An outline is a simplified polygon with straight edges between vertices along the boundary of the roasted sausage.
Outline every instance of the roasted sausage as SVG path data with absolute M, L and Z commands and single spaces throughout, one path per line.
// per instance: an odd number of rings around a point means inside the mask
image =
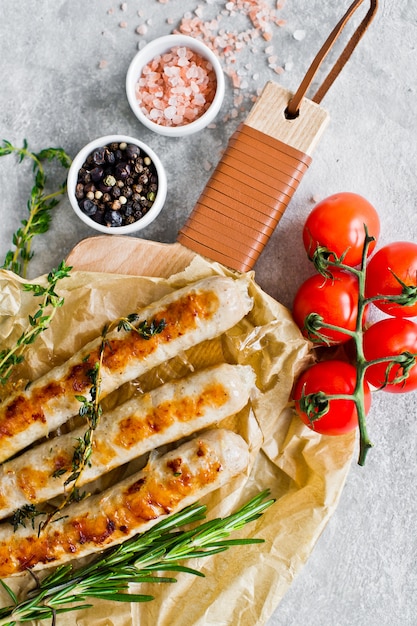
M 30 526 L 20 527 L 15 531 L 11 525 L 4 523 L 0 526 L 0 579 L 26 570 L 58 565 L 120 543 L 133 536 L 146 530 L 163 518 L 199 500 L 208 493 L 229 482 L 231 478 L 243 472 L 247 468 L 249 459 L 248 448 L 242 437 L 231 431 L 220 429 L 215 429 L 198 436 L 165 455 L 154 460 L 143 470 L 124 480 L 100 494 L 91 496 L 80 502 L 69 505 L 64 511 L 65 515 L 51 522 L 40 532 Z
M 112 411 L 103 414 L 94 435 L 93 453 L 89 464 L 84 469 L 77 483 L 78 487 L 88 483 L 109 471 L 157 447 L 177 440 L 216 423 L 242 409 L 247 403 L 255 383 L 255 374 L 250 366 L 222 364 L 199 371 L 184 378 L 164 384 L 158 388 L 124 403 Z M 65 482 L 70 475 L 75 442 L 84 436 L 85 427 L 79 427 L 73 431 L 34 447 L 0 466 L 0 517 L 6 517 L 18 508 L 48 500 L 65 491 Z
M 140 311 L 136 324 L 146 321 L 164 320 L 165 326 L 162 332 L 146 339 L 135 332 L 114 330 L 108 333 L 103 359 L 101 393 L 103 397 L 123 384 L 136 378 L 157 365 L 162 363 L 194 345 L 217 336 L 231 328 L 248 313 L 252 306 L 252 300 L 248 293 L 247 279 L 236 279 L 213 275 L 176 291 Z M 102 338 L 100 337 L 89 343 L 61 366 L 56 367 L 30 385 L 28 389 L 18 393 L 0 405 L 0 463 L 60 426 L 79 411 L 80 403 L 76 396 L 88 393 L 91 388 L 91 371 L 98 362 Z

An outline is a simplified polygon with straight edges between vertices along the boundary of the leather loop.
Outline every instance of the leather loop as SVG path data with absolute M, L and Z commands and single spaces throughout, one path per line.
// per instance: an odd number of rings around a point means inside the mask
M 315 57 L 298 89 L 288 103 L 287 112 L 288 118 L 297 118 L 301 102 L 325 58 L 330 51 L 346 25 L 355 12 L 365 0 L 355 0 L 350 6 L 345 14 L 335 27 Z M 311 100 L 319 104 L 339 74 L 346 63 L 374 17 L 378 7 L 378 0 L 370 0 L 370 7 L 364 18 L 359 25 L 331 70 Z

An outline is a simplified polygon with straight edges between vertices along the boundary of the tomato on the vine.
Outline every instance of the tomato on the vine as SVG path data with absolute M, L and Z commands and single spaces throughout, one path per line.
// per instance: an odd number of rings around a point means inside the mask
M 350 273 L 339 270 L 332 270 L 332 278 L 325 278 L 319 274 L 315 274 L 302 283 L 295 296 L 293 304 L 293 314 L 294 320 L 306 337 L 308 337 L 318 345 L 332 345 L 342 343 L 350 339 L 349 335 L 337 330 L 322 328 L 317 328 L 315 332 L 309 333 L 305 327 L 305 321 L 308 315 L 312 313 L 319 314 L 325 323 L 340 327 L 351 331 L 355 330 L 357 320 L 359 289 L 357 277 Z
M 353 399 L 329 399 L 328 404 L 328 411 L 320 418 L 311 420 L 302 406 L 302 398 L 309 394 L 322 392 L 328 395 L 352 395 L 355 389 L 357 377 L 356 368 L 352 365 L 343 361 L 335 360 L 329 360 L 316 363 L 301 374 L 296 383 L 293 396 L 295 401 L 296 410 L 302 421 L 314 431 L 326 435 L 340 435 L 354 430 L 358 424 L 358 417 L 356 405 Z M 371 404 L 371 394 L 368 384 L 364 381 L 365 413 L 369 411 Z
M 339 258 L 345 253 L 343 260 L 345 264 L 353 267 L 361 264 L 365 235 L 364 224 L 368 230 L 368 235 L 374 237 L 375 241 L 371 242 L 369 246 L 369 253 L 373 251 L 380 232 L 380 224 L 379 217 L 373 205 L 360 195 L 350 192 L 342 192 L 327 197 L 316 205 L 308 216 L 303 229 L 303 240 L 304 246 L 310 258 L 312 258 L 317 246 L 322 246 L 335 254 Z
M 378 250 L 368 264 L 366 282 L 366 297 L 384 296 L 393 295 L 398 296 L 407 291 L 417 296 L 417 243 L 401 241 L 390 243 Z M 390 315 L 401 317 L 412 317 L 417 315 L 417 301 L 410 305 L 404 305 L 386 300 L 378 300 L 373 303 L 381 310 Z M 408 291 L 404 286 L 408 286 Z
M 412 355 L 417 355 L 417 324 L 407 319 L 392 317 L 377 322 L 370 326 L 363 335 L 363 345 L 365 360 L 372 361 L 388 357 L 394 357 L 405 353 L 409 353 L 407 360 L 409 366 L 405 368 L 400 363 L 388 362 L 376 363 L 368 366 L 365 373 L 366 380 L 373 386 L 392 393 L 402 393 L 417 390 L 417 363 L 415 357 L 413 361 Z M 398 380 L 406 373 L 404 380 Z

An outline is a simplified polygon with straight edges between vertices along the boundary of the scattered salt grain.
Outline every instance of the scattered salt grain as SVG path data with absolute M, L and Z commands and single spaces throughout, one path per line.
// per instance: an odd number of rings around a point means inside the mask
M 278 66 L 272 41 L 275 28 L 280 28 L 286 25 L 286 20 L 280 19 L 278 11 L 284 6 L 285 0 L 226 0 L 222 3 L 217 0 L 196 0 L 193 9 L 185 11 L 177 27 L 173 27 L 172 33 L 176 34 L 180 33 L 189 35 L 206 43 L 220 58 L 225 73 L 230 77 L 235 93 L 235 109 L 239 90 L 243 91 L 245 100 L 252 102 L 256 100 L 256 95 L 261 89 L 256 83 L 259 79 L 259 73 L 250 69 L 249 64 L 246 65 L 247 75 L 253 73 L 250 77 L 250 84 L 236 73 L 240 56 L 246 51 L 258 56 L 252 64 L 259 63 L 259 55 L 264 54 L 271 72 L 279 73 L 292 70 L 293 63 L 285 63 L 282 67 Z M 148 3 L 144 3 L 144 8 L 136 10 L 141 22 L 136 29 L 137 34 L 143 36 L 148 33 L 154 20 L 146 18 L 149 14 Z M 305 38 L 307 32 L 298 28 L 291 34 L 298 42 Z M 177 23 L 177 18 L 165 16 L 166 24 L 173 25 Z M 126 11 L 130 2 L 121 0 L 119 6 L 122 11 Z M 225 20 L 238 16 L 237 21 L 233 20 L 233 29 L 228 25 L 224 26 Z M 147 43 L 141 39 L 136 46 L 140 51 Z M 243 27 L 239 17 L 244 17 L 247 21 L 247 25 Z M 162 5 L 168 4 L 170 0 L 156 0 Z M 115 9 L 111 8 L 107 12 L 112 15 Z M 120 23 L 121 29 L 126 27 Z M 205 18 L 210 11 L 210 17 Z
M 306 35 L 306 31 L 304 30 L 295 30 L 293 34 L 293 38 L 298 41 L 302 41 L 305 37 Z
M 107 67 L 108 63 L 106 60 L 101 60 L 98 65 L 99 69 L 105 69 Z
M 122 21 L 119 23 L 119 27 L 121 28 L 125 28 L 127 27 L 127 23 L 126 21 Z

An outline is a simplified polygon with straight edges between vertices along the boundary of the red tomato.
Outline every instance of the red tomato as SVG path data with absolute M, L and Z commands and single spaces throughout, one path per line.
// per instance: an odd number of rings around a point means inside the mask
M 356 368 L 352 365 L 343 361 L 334 360 L 319 362 L 303 372 L 297 381 L 294 392 L 294 398 L 297 412 L 303 422 L 313 430 L 319 433 L 329 435 L 340 435 L 355 429 L 358 424 L 358 418 L 356 406 L 353 400 L 337 399 L 329 400 L 329 409 L 327 413 L 315 421 L 310 421 L 307 414 L 300 405 L 300 400 L 303 396 L 320 391 L 328 395 L 343 394 L 352 394 L 356 384 Z M 365 399 L 365 410 L 367 414 L 371 404 L 371 393 L 368 385 L 365 381 L 364 387 Z
M 379 295 L 400 295 L 403 291 L 403 287 L 395 277 L 394 274 L 417 295 L 417 244 L 410 242 L 393 242 L 379 249 L 368 263 L 366 283 L 366 297 L 373 297 Z M 390 315 L 401 317 L 411 317 L 417 315 L 417 302 L 409 306 L 403 306 L 397 303 L 381 300 L 374 303 L 379 309 Z
M 367 361 L 371 361 L 390 356 L 396 356 L 406 352 L 417 355 L 417 324 L 407 319 L 391 317 L 377 322 L 368 328 L 363 335 L 363 342 L 364 354 Z M 375 387 L 381 388 L 388 374 L 388 383 L 383 389 L 388 392 L 397 393 L 412 391 L 417 389 L 417 364 L 415 363 L 408 372 L 408 377 L 403 382 L 389 383 L 404 373 L 403 369 L 398 363 L 389 368 L 389 361 L 369 366 L 365 373 L 366 380 Z
M 328 197 L 317 204 L 310 213 L 305 223 L 303 231 L 303 240 L 304 246 L 310 258 L 312 258 L 317 246 L 322 246 L 333 252 L 339 257 L 346 252 L 343 262 L 352 267 L 360 265 L 365 237 L 364 224 L 368 227 L 368 234 L 377 240 L 380 232 L 380 223 L 378 215 L 374 207 L 364 198 L 357 194 L 349 192 L 343 192 Z M 375 246 L 376 240 L 369 245 L 369 253 Z
M 325 278 L 319 274 L 314 275 L 306 280 L 297 291 L 293 304 L 293 316 L 296 323 L 302 331 L 304 335 L 319 345 L 339 344 L 349 340 L 350 336 L 339 331 L 323 328 L 316 331 L 327 337 L 328 341 L 324 340 L 316 334 L 309 334 L 304 327 L 306 317 L 313 312 L 321 316 L 325 323 L 341 327 L 351 331 L 355 331 L 358 311 L 358 301 L 359 291 L 357 278 L 352 274 L 338 270 L 333 270 L 333 278 Z

